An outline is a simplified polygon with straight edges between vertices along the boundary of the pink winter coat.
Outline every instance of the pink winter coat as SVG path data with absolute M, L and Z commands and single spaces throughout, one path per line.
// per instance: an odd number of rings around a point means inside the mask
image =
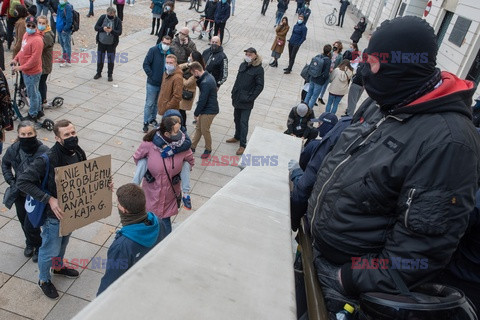
M 154 183 L 149 183 L 143 178 L 142 185 L 146 198 L 146 210 L 154 213 L 159 218 L 167 218 L 177 214 L 178 211 L 176 199 L 164 167 L 161 155 L 161 150 L 151 142 L 143 141 L 133 156 L 135 163 L 142 158 L 148 158 L 147 163 L 148 170 L 155 178 Z M 172 157 L 165 158 L 165 164 L 170 178 L 180 173 L 182 169 L 183 162 L 188 161 L 193 168 L 194 162 L 193 152 L 189 150 L 176 154 Z M 177 195 L 181 195 L 181 182 L 173 186 Z

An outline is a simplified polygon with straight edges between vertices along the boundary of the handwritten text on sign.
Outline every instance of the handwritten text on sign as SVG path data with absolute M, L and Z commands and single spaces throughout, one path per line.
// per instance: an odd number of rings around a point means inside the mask
M 66 235 L 77 229 L 110 215 L 112 207 L 112 193 L 108 188 L 111 177 L 111 157 L 108 155 L 66 166 L 55 168 L 55 178 L 59 205 L 64 213 L 64 217 L 61 221 L 60 231 L 60 235 Z

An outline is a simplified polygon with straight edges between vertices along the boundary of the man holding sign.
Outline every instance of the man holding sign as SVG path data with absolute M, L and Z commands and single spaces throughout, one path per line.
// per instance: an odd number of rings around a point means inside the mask
M 42 245 L 39 250 L 38 260 L 39 272 L 39 280 L 38 285 L 46 296 L 52 299 L 57 299 L 59 296 L 55 287 L 51 282 L 51 274 L 56 275 L 61 275 L 70 278 L 75 278 L 79 276 L 78 271 L 67 267 L 63 267 L 63 259 L 69 239 L 70 234 L 63 236 L 59 236 L 60 221 L 63 217 L 63 212 L 60 207 L 57 198 L 57 190 L 55 180 L 55 168 L 73 164 L 86 160 L 85 152 L 78 145 L 78 137 L 74 126 L 69 120 L 60 120 L 54 124 L 54 130 L 56 143 L 46 154 L 49 160 L 49 167 L 47 187 L 47 192 L 43 191 L 40 187 L 41 182 L 46 174 L 46 160 L 42 157 L 37 158 L 25 172 L 19 176 L 17 183 L 18 188 L 35 199 L 47 204 L 45 211 L 46 220 L 44 222 L 41 235 L 42 239 Z M 53 257 L 58 262 L 55 269 L 51 269 Z

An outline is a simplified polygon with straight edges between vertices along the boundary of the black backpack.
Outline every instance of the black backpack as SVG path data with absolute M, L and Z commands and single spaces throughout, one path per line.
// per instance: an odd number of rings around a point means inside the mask
M 79 30 L 80 20 L 80 16 L 79 12 L 74 9 L 73 6 L 74 5 L 70 5 L 72 6 L 72 30 L 71 28 L 72 34 L 77 31 Z M 64 10 L 65 15 L 66 17 L 66 6 Z
M 312 77 L 316 78 L 320 76 L 322 74 L 324 61 L 321 55 L 318 55 L 313 58 L 312 59 L 308 69 L 308 74 Z

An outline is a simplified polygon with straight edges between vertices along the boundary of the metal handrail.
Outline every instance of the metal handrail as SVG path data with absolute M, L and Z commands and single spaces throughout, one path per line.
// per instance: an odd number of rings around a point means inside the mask
M 309 320 L 327 320 L 329 319 L 327 310 L 325 304 L 323 293 L 319 283 L 313 263 L 313 255 L 312 240 L 308 233 L 305 230 L 305 216 L 301 221 L 301 226 L 298 232 L 298 239 L 301 249 L 301 253 L 304 276 L 308 313 Z

